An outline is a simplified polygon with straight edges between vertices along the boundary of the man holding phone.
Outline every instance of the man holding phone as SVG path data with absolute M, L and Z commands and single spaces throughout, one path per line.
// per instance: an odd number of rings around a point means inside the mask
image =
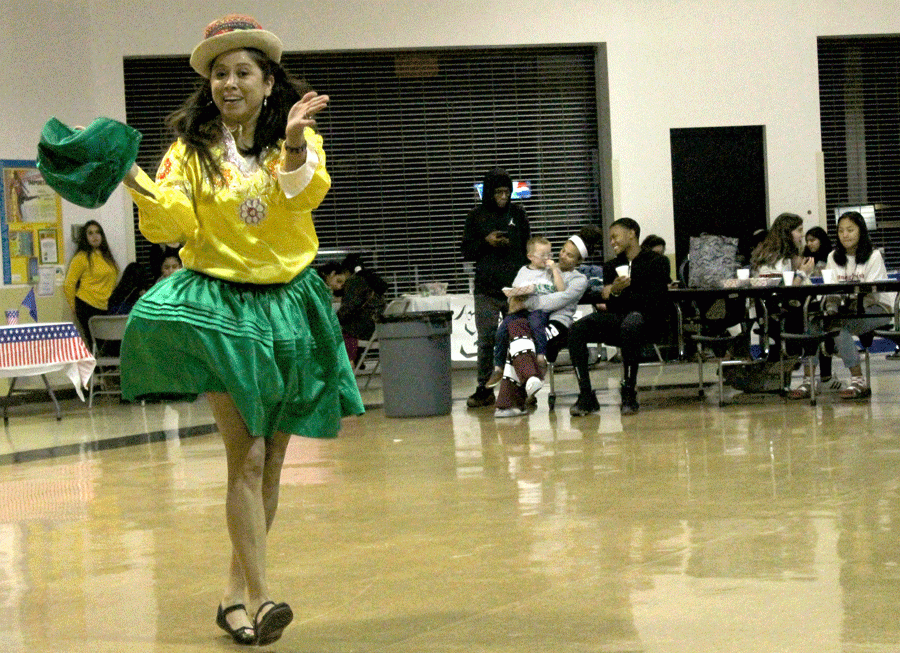
M 481 203 L 470 212 L 466 221 L 462 243 L 463 259 L 475 263 L 474 296 L 475 321 L 478 338 L 478 371 L 476 392 L 467 399 L 467 407 L 493 406 L 495 399 L 493 390 L 484 387 L 493 369 L 493 353 L 497 328 L 500 320 L 507 312 L 507 300 L 502 288 L 510 286 L 520 267 L 527 263 L 526 244 L 530 236 L 530 227 L 524 210 L 521 206 L 511 203 L 512 181 L 509 175 L 501 168 L 494 168 L 484 176 Z

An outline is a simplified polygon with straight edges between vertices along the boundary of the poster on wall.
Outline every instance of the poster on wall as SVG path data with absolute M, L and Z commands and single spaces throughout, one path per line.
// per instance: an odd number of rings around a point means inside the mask
M 59 263 L 59 254 L 62 250 L 62 205 L 60 196 L 46 184 L 34 161 L 20 160 L 0 160 L 0 177 L 3 191 L 0 197 L 0 236 L 2 244 L 3 284 L 36 284 L 40 281 L 40 265 L 54 265 Z

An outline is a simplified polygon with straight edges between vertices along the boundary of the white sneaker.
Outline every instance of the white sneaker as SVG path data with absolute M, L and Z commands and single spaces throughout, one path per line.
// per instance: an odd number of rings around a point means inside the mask
M 541 379 L 535 376 L 531 376 L 526 382 L 525 387 L 527 398 L 529 399 L 539 391 L 543 386 Z
M 495 418 L 503 418 L 516 417 L 520 416 L 525 415 L 527 411 L 516 407 L 510 407 L 512 408 L 500 409 L 496 409 L 494 414 Z
M 840 391 L 843 387 L 842 381 L 835 376 L 831 376 L 827 381 L 820 380 L 818 388 L 820 392 L 833 392 Z

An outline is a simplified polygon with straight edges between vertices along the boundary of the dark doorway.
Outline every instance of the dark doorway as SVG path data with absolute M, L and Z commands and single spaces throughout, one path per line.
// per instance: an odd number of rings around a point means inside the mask
M 693 128 L 671 129 L 671 144 L 675 243 L 676 259 L 679 267 L 689 251 L 690 237 L 706 233 L 737 237 L 739 241 L 739 253 L 749 258 L 753 231 L 767 228 L 767 199 L 764 126 Z

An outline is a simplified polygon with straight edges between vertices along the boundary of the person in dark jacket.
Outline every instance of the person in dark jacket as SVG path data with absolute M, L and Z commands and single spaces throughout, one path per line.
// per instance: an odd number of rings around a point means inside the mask
M 467 217 L 462 243 L 463 259 L 475 263 L 474 296 L 475 321 L 478 338 L 478 366 L 476 391 L 466 400 L 469 407 L 489 406 L 495 402 L 494 391 L 484 387 L 493 369 L 493 353 L 497 328 L 500 318 L 507 312 L 507 299 L 502 289 L 511 285 L 519 268 L 527 263 L 526 244 L 531 235 L 526 213 L 521 206 L 511 203 L 512 181 L 509 175 L 501 168 L 493 168 L 484 177 L 481 203 L 472 210 Z
M 370 340 L 374 333 L 377 319 L 383 312 L 386 304 L 385 296 L 390 286 L 372 269 L 365 267 L 360 254 L 350 254 L 341 264 L 342 269 L 352 272 L 343 286 L 340 306 L 336 312 L 344 336 L 344 340 L 351 363 L 356 364 L 359 355 L 358 340 Z
M 640 354 L 643 346 L 662 334 L 670 304 L 668 299 L 669 263 L 667 258 L 654 251 L 643 249 L 640 244 L 640 226 L 631 218 L 621 218 L 610 225 L 610 244 L 617 256 L 604 264 L 602 297 L 607 310 L 592 313 L 574 323 L 569 334 L 569 349 L 579 386 L 579 397 L 570 412 L 574 417 L 599 411 L 599 405 L 591 385 L 588 366 L 588 342 L 600 342 L 620 347 L 624 370 L 621 391 L 621 412 L 625 415 L 636 413 L 638 409 L 636 383 Z
M 133 261 L 126 266 L 120 279 L 108 301 L 108 311 L 110 315 L 124 315 L 129 313 L 139 298 L 153 286 L 154 280 L 150 273 L 144 265 Z

